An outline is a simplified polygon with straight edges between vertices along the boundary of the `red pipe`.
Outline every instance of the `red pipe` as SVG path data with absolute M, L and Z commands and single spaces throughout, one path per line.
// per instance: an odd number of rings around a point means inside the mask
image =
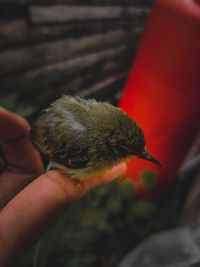
M 150 16 L 138 54 L 130 73 L 129 77 L 125 86 L 119 106 L 122 108 L 140 124 L 145 132 L 147 148 L 164 165 L 161 168 L 148 162 L 139 159 L 130 161 L 127 168 L 126 177 L 131 178 L 134 182 L 136 186 L 135 197 L 157 198 L 166 192 L 177 180 L 177 171 L 199 128 L 200 124 L 200 1 L 196 0 L 156 0 Z M 144 180 L 152 182 L 152 178 L 155 178 L 155 184 L 151 184 L 147 191 L 144 187 Z

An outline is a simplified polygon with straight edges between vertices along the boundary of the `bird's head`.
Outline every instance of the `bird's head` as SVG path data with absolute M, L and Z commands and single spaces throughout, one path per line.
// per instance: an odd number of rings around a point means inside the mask
M 135 120 L 134 120 L 125 113 L 122 110 L 122 113 L 118 115 L 117 119 L 118 127 L 115 128 L 111 133 L 110 139 L 112 144 L 113 150 L 116 156 L 123 158 L 131 156 L 135 156 L 138 158 L 146 160 L 154 163 L 160 166 L 162 166 L 160 162 L 152 155 L 149 153 L 145 145 L 146 145 L 144 134 L 141 128 Z

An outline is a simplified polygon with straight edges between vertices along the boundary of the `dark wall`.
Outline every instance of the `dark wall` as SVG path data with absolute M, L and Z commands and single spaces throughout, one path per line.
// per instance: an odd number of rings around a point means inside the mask
M 83 1 L 77 0 L 14 0 L 0 0 L 0 92 L 2 100 L 8 95 L 14 95 L 18 102 L 22 102 L 37 109 L 46 105 L 51 101 L 63 94 L 77 94 L 115 101 L 120 92 L 135 54 L 150 8 L 151 1 L 110 0 L 87 0 Z

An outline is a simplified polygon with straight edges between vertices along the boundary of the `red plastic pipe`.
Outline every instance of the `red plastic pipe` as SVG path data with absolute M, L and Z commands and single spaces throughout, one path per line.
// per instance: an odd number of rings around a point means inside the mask
M 196 0 L 156 0 L 151 13 L 137 57 L 131 70 L 119 105 L 142 126 L 146 136 L 146 142 L 148 150 L 163 163 L 163 167 L 159 167 L 143 160 L 134 159 L 128 163 L 126 176 L 134 181 L 136 187 L 135 196 L 140 197 L 157 198 L 166 192 L 173 184 L 177 179 L 176 173 L 200 126 L 200 1 Z M 144 186 L 144 182 L 152 179 L 155 178 L 155 184 L 150 183 L 148 188 Z

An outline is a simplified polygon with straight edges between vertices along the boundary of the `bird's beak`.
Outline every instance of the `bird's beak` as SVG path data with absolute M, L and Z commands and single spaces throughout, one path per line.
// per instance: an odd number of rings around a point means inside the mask
M 162 165 L 154 156 L 149 153 L 146 147 L 145 147 L 143 151 L 138 156 L 138 158 L 146 160 L 154 163 L 160 166 L 162 166 Z

